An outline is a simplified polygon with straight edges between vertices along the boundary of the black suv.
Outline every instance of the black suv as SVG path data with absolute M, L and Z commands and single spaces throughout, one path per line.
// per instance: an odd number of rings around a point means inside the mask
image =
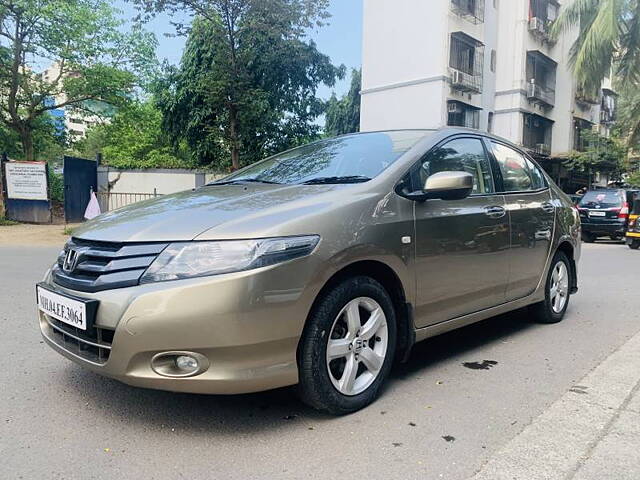
M 629 215 L 629 206 L 632 202 L 633 197 L 638 191 L 618 189 L 589 190 L 580 201 L 578 207 L 582 224 L 582 239 L 587 242 L 594 242 L 597 238 L 606 236 L 615 241 L 624 238 L 628 223 Z

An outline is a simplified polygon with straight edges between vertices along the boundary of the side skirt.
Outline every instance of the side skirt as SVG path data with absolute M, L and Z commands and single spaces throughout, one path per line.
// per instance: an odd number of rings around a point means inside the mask
M 539 289 L 529 296 L 519 299 L 491 308 L 446 321 L 416 330 L 416 342 L 424 340 L 477 322 L 534 304 L 544 300 L 544 291 Z

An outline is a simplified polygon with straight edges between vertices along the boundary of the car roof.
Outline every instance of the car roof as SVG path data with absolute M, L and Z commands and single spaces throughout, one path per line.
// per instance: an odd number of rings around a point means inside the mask
M 395 129 L 377 130 L 357 132 L 343 135 L 346 136 L 363 134 L 380 133 L 405 132 L 424 132 L 425 136 L 429 133 L 437 133 L 444 137 L 452 136 L 460 134 L 470 134 L 484 137 L 498 141 L 528 155 L 526 151 L 520 146 L 507 139 L 488 132 L 470 128 L 445 126 L 437 129 L 415 128 Z

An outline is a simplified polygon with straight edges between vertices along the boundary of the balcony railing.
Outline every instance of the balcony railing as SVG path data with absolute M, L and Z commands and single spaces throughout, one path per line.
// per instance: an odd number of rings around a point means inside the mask
M 482 90 L 482 75 L 476 74 L 471 74 L 451 68 L 450 71 L 450 79 L 452 88 L 463 92 L 472 93 L 480 93 Z
M 545 86 L 534 81 L 527 84 L 527 98 L 532 101 L 542 104 L 545 106 L 553 107 L 555 104 L 555 89 Z
M 460 17 L 464 18 L 474 24 L 484 23 L 485 0 L 451 0 L 451 10 Z
M 482 90 L 483 79 L 482 75 L 484 66 L 484 45 L 480 42 L 472 37 L 462 32 L 453 32 L 451 37 L 449 66 L 450 80 L 453 89 L 470 93 L 480 93 Z
M 576 100 L 579 104 L 588 105 L 596 105 L 600 103 L 600 99 L 596 95 L 590 94 L 580 90 L 576 91 Z

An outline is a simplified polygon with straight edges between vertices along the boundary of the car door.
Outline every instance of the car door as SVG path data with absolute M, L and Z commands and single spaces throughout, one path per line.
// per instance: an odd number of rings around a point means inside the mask
M 518 299 L 533 293 L 543 275 L 552 241 L 555 218 L 555 210 L 547 181 L 539 167 L 523 154 L 508 146 L 492 140 L 489 144 L 497 166 L 497 172 L 500 177 L 498 183 L 503 191 L 511 227 L 511 245 L 509 253 L 509 281 L 506 294 L 506 301 Z
M 415 203 L 415 264 L 417 293 L 416 297 L 415 320 L 418 327 L 431 325 L 503 303 L 508 274 L 509 227 L 505 199 L 496 190 L 489 158 L 480 136 L 463 136 L 449 140 L 431 150 L 413 169 L 412 176 L 415 189 L 421 189 L 429 175 L 443 171 L 464 171 L 474 175 L 474 190 L 468 198 L 461 200 L 430 200 Z

